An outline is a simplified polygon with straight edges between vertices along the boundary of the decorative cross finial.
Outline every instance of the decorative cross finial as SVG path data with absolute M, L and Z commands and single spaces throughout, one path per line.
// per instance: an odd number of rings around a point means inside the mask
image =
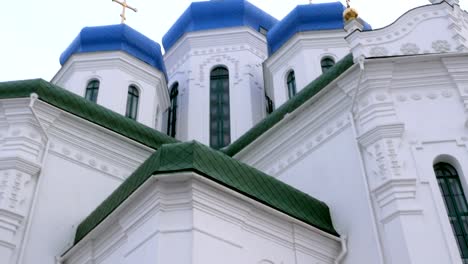
M 117 0 L 112 0 L 112 2 L 115 2 L 121 5 L 123 9 L 121 15 L 120 14 L 121 19 L 121 23 L 124 24 L 126 20 L 126 9 L 129 9 L 135 12 L 137 12 L 137 9 L 132 7 L 128 5 L 126 0 L 124 0 L 121 2 Z
M 350 8 L 350 4 L 351 0 L 346 0 L 347 6 L 347 8 Z

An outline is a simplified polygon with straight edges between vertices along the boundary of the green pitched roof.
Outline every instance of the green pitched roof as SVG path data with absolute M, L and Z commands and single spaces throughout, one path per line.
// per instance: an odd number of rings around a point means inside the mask
M 159 148 L 162 144 L 178 142 L 177 140 L 131 119 L 123 116 L 106 108 L 91 102 L 71 92 L 41 79 L 30 80 L 6 82 L 0 83 L 0 99 L 17 98 L 24 98 L 29 97 L 32 92 L 38 94 L 40 100 L 52 105 L 72 114 L 80 117 L 98 125 L 113 131 L 121 135 L 136 141 L 147 146 L 155 149 Z
M 222 150 L 225 153 L 230 156 L 233 156 L 238 153 L 283 119 L 287 114 L 292 112 L 298 108 L 328 85 L 352 66 L 354 65 L 352 54 L 349 54 L 337 63 L 336 65 L 309 84 L 294 97 L 285 103 L 266 118 L 261 121 L 255 126 L 231 144 Z
M 197 142 L 165 144 L 145 162 L 120 186 L 79 225 L 75 237 L 75 244 L 81 240 L 107 217 L 148 179 L 153 175 L 181 172 L 190 171 L 195 172 L 215 182 L 251 198 L 263 204 L 273 208 L 333 235 L 338 235 L 333 226 L 327 205 L 300 191 L 254 168 L 244 164 L 222 153 Z

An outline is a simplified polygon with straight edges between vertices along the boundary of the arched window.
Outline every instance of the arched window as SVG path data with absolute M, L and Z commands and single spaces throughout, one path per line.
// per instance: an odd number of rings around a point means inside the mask
M 178 87 L 179 85 L 176 81 L 176 83 L 172 85 L 172 87 L 170 91 L 170 101 L 171 105 L 168 114 L 168 123 L 167 134 L 170 136 L 175 137 L 176 135 L 177 112 L 178 102 L 178 97 L 177 99 L 178 93 Z
M 100 82 L 97 80 L 91 80 L 88 84 L 86 88 L 85 95 L 85 99 L 86 99 L 95 103 L 97 102 L 97 99 L 99 90 Z
M 288 93 L 289 99 L 290 99 L 296 95 L 296 88 L 295 73 L 294 71 L 290 71 L 287 77 L 287 83 Z
M 456 239 L 458 244 L 460 253 L 464 263 L 468 263 L 468 206 L 460 180 L 459 176 L 455 168 L 449 164 L 445 163 L 437 163 L 434 167 L 435 172 L 440 189 L 443 196 L 449 219 Z
M 229 84 L 229 73 L 227 69 L 223 67 L 217 67 L 211 71 L 210 78 L 210 146 L 216 149 L 219 149 L 228 145 L 231 141 L 230 134 L 230 107 Z
M 137 118 L 138 107 L 139 101 L 139 92 L 136 86 L 132 85 L 130 85 L 128 89 L 128 93 L 126 111 L 126 117 L 136 120 Z
M 334 59 L 329 57 L 326 57 L 321 60 L 321 64 L 322 72 L 324 73 L 326 72 L 335 65 L 335 61 Z

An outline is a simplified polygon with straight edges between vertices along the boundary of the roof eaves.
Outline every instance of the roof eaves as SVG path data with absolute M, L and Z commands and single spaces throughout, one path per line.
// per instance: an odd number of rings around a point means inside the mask
M 62 88 L 41 79 L 35 79 L 31 80 L 27 80 L 7 82 L 0 83 L 0 99 L 21 98 L 27 98 L 33 93 L 38 94 L 40 100 L 69 113 L 117 133 L 125 137 L 133 140 L 154 149 L 158 149 L 162 144 L 179 142 L 177 140 L 149 127 L 123 116 L 104 107 L 89 101 L 84 98 Z
M 332 224 L 328 206 L 322 202 L 260 171 L 236 160 L 220 152 L 194 141 L 183 143 L 165 144 L 143 164 L 78 226 L 75 238 L 75 245 L 100 224 L 152 176 L 161 174 L 185 172 L 191 171 L 232 190 L 319 229 L 334 236 L 338 236 Z

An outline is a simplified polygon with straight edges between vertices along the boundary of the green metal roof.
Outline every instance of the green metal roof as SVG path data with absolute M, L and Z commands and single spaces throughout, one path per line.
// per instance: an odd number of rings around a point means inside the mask
M 230 156 L 234 156 L 242 150 L 283 119 L 287 114 L 291 113 L 298 108 L 328 85 L 352 66 L 354 65 L 352 54 L 349 54 L 341 60 L 333 67 L 328 71 L 320 76 L 308 85 L 295 96 L 280 107 L 239 138 L 234 142 L 222 150 L 225 153 Z
M 52 105 L 72 114 L 80 117 L 117 133 L 152 148 L 157 149 L 163 144 L 168 143 L 173 143 L 178 142 L 177 140 L 131 119 L 123 116 L 106 108 L 89 101 L 84 98 L 62 88 L 41 79 L 29 80 L 6 82 L 0 83 L 0 99 L 17 98 L 24 98 L 29 97 L 32 92 L 38 94 L 40 100 Z
M 165 144 L 146 161 L 119 187 L 78 226 L 75 238 L 75 244 L 81 240 L 107 217 L 147 180 L 153 175 L 184 172 L 188 171 L 195 172 L 206 178 L 246 196 L 333 235 L 338 236 L 333 226 L 327 205 L 300 191 L 254 168 L 240 162 L 222 153 L 195 141 L 183 143 Z

